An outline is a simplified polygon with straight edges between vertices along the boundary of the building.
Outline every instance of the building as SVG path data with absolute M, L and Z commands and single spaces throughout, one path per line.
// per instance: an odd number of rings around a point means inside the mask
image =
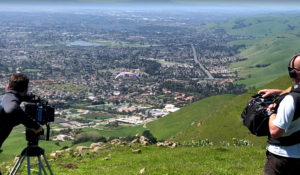
M 116 122 L 123 124 L 139 124 L 143 122 L 144 121 L 129 118 L 118 118 L 120 119 L 115 119 Z
M 175 106 L 171 104 L 167 104 L 163 110 L 165 111 L 172 112 L 178 111 L 180 108 L 176 108 Z
M 118 96 L 120 95 L 120 91 L 115 91 L 114 90 L 113 95 Z
M 194 97 L 192 96 L 187 97 L 185 100 L 188 100 L 193 101 Z
M 151 110 L 147 110 L 145 113 L 147 117 L 151 117 L 158 118 L 162 117 L 170 113 L 167 111 L 165 111 L 161 109 L 149 109 Z

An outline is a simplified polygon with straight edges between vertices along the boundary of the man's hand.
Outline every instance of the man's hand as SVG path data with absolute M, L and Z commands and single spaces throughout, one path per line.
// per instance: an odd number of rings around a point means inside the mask
M 39 126 L 41 127 L 37 130 L 34 129 L 32 130 L 36 133 L 34 134 L 38 134 L 42 129 L 42 125 Z
M 261 90 L 257 93 L 259 94 L 263 94 L 262 98 L 263 97 L 265 97 L 279 94 L 283 92 L 283 90 L 275 89 L 264 89 L 262 90 Z
M 275 106 L 276 108 L 276 103 L 272 103 L 274 104 L 270 104 L 267 109 L 268 112 L 273 111 L 274 111 Z

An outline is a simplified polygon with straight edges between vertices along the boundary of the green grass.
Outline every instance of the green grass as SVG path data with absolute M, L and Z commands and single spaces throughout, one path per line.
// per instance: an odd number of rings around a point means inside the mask
M 25 69 L 24 72 L 40 72 L 42 70 L 38 69 Z
M 72 156 L 60 156 L 56 162 L 49 162 L 54 174 L 66 175 L 70 174 L 75 175 L 90 174 L 88 175 L 105 174 L 112 175 L 119 174 L 121 175 L 138 174 L 142 168 L 146 168 L 145 175 L 159 175 L 166 174 L 179 175 L 204 174 L 202 175 L 213 174 L 222 175 L 229 174 L 235 175 L 242 174 L 247 175 L 262 174 L 265 160 L 265 149 L 254 147 L 224 147 L 216 146 L 194 147 L 184 147 L 170 148 L 150 146 L 150 147 L 134 147 L 142 150 L 140 154 L 135 154 L 131 152 L 131 148 L 127 147 L 121 147 L 117 146 L 112 149 L 101 150 L 97 153 L 89 153 L 91 154 L 82 153 L 82 157 Z M 71 164 L 75 165 L 79 168 L 77 169 L 62 168 L 66 164 Z M 38 169 L 37 165 L 33 160 L 32 163 L 31 169 Z M 26 167 L 22 166 L 20 170 L 22 173 L 26 174 Z M 7 163 L 1 166 L 1 168 L 12 164 Z M 105 157 L 110 157 L 110 160 L 104 160 Z
M 103 119 L 112 118 L 112 116 L 108 115 L 98 116 L 91 114 L 89 114 L 82 117 L 85 117 L 86 116 L 91 119 L 95 119 L 95 117 L 98 119 Z
M 73 109 L 68 112 L 71 112 L 73 114 L 78 114 L 79 113 L 77 109 Z
M 15 127 L 12 132 L 7 139 L 6 139 L 1 148 L 3 151 L 0 155 L 0 161 L 7 161 L 11 160 L 16 156 L 14 155 L 19 155 L 24 148 L 27 147 L 27 142 L 25 137 L 25 133 L 20 133 L 24 131 L 25 131 L 25 127 L 22 125 L 18 125 L 20 126 Z M 40 140 L 39 142 L 39 146 L 45 149 L 47 154 L 53 151 L 61 149 L 64 146 L 71 146 L 72 143 L 70 142 L 60 142 L 60 147 L 54 144 L 56 142 L 54 141 L 48 141 Z

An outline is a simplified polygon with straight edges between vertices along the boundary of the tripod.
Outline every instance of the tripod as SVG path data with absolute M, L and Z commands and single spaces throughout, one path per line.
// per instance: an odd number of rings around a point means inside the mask
M 21 153 L 21 154 L 18 160 L 12 169 L 9 175 L 15 175 L 19 169 L 25 158 L 26 156 L 27 158 L 27 167 L 28 175 L 30 175 L 31 174 L 30 169 L 30 157 L 38 157 L 39 167 L 39 175 L 42 175 L 42 169 L 44 173 L 46 175 L 47 175 L 47 173 L 45 167 L 42 162 L 41 157 L 42 154 L 51 175 L 53 175 L 52 171 L 45 155 L 45 150 L 39 147 L 38 145 L 39 137 L 40 135 L 44 135 L 44 131 L 42 130 L 40 133 L 36 134 L 32 131 L 34 130 L 30 128 L 26 128 L 26 140 L 28 141 L 27 145 L 28 145 Z M 49 129 L 48 127 L 47 125 L 47 129 Z M 47 135 L 48 136 L 49 136 L 48 132 Z
M 45 168 L 43 164 L 41 159 L 41 155 L 43 155 L 44 159 L 49 170 L 51 175 L 53 175 L 52 171 L 46 157 L 44 153 L 44 149 L 40 148 L 38 145 L 28 145 L 22 152 L 18 160 L 11 171 L 9 175 L 15 175 L 19 169 L 25 158 L 26 156 L 27 158 L 27 167 L 28 175 L 32 174 L 31 173 L 30 168 L 30 157 L 38 157 L 39 167 L 39 175 L 43 175 L 42 174 L 41 168 L 42 169 L 45 175 L 47 175 L 47 173 Z

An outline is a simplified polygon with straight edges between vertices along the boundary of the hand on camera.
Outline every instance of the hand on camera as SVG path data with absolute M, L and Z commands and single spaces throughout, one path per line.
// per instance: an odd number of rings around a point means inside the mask
M 267 109 L 268 112 L 272 111 L 273 112 L 276 106 L 276 103 L 272 103 L 274 104 L 270 104 Z
M 260 90 L 258 93 L 258 94 L 262 94 L 263 96 L 261 97 L 265 98 L 265 97 L 279 94 L 283 91 L 282 90 L 276 89 L 262 89 L 264 90 Z
M 41 127 L 37 130 L 33 129 L 36 135 L 37 134 L 40 132 L 41 132 L 42 128 L 42 125 L 39 126 Z

